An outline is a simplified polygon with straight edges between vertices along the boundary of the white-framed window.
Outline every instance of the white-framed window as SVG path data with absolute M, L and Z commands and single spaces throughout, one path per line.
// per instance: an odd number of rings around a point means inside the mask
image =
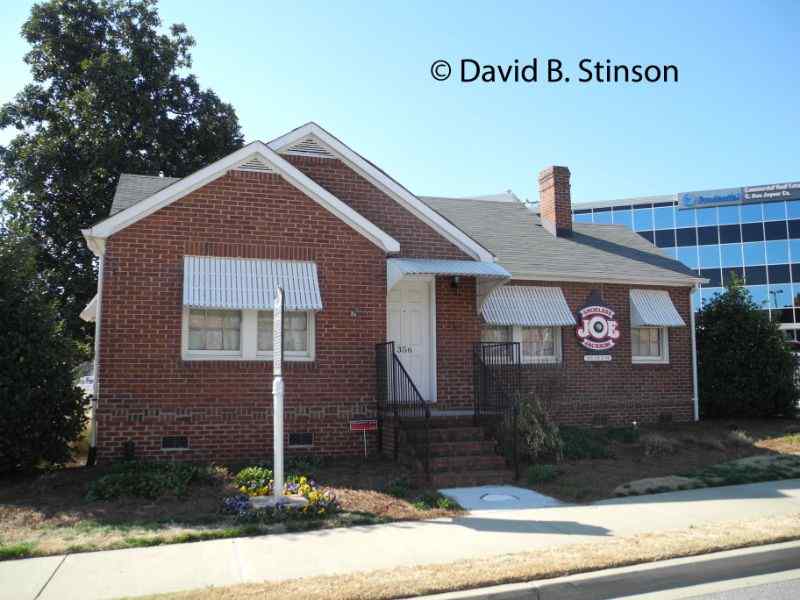
M 561 361 L 561 327 L 520 327 L 520 338 L 521 360 L 525 363 L 547 362 L 556 363 Z
M 288 311 L 284 313 L 284 360 L 312 360 L 314 344 L 314 312 Z M 273 350 L 273 311 L 258 311 L 257 353 L 259 357 L 271 359 Z
M 518 342 L 520 346 L 521 359 L 522 363 L 559 363 L 562 359 L 561 327 L 543 327 L 497 326 L 484 324 L 482 328 L 481 335 L 481 342 Z
M 184 307 L 182 319 L 182 356 L 184 360 L 272 360 L 273 322 L 272 311 L 200 309 Z M 284 359 L 288 361 L 313 361 L 315 357 L 315 313 L 311 311 L 287 311 L 284 316 Z
M 632 362 L 637 363 L 660 363 L 664 364 L 669 362 L 668 341 L 668 330 L 664 327 L 640 327 L 631 329 L 632 341 Z
M 216 355 L 223 355 L 238 356 L 241 351 L 241 311 L 234 310 L 188 309 L 188 337 L 187 348 L 189 352 Z

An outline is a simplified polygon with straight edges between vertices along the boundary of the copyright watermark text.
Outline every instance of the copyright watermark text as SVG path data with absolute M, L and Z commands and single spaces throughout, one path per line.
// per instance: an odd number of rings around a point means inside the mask
M 568 83 L 572 82 L 585 83 L 676 83 L 680 80 L 678 66 L 673 64 L 631 64 L 615 63 L 608 59 L 597 60 L 590 58 L 582 58 L 574 65 L 568 66 L 560 59 L 535 57 L 526 61 L 516 59 L 506 64 L 484 64 L 473 58 L 460 58 L 453 64 L 447 60 L 441 59 L 435 60 L 430 67 L 430 73 L 433 79 L 441 82 L 456 78 L 463 83 Z

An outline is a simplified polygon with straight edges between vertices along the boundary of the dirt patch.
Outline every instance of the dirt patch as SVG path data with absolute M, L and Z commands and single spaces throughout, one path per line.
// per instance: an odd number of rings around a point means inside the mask
M 222 498 L 239 492 L 225 476 L 202 484 L 192 484 L 185 498 L 166 497 L 150 500 L 139 498 L 122 498 L 112 501 L 88 501 L 86 496 L 91 482 L 108 472 L 106 468 L 70 468 L 30 476 L 7 479 L 0 483 L 0 559 L 5 558 L 130 547 L 269 533 L 323 527 L 334 527 L 402 520 L 416 520 L 453 515 L 459 511 L 427 507 L 415 501 L 424 490 L 408 489 L 408 497 L 398 498 L 383 491 L 393 482 L 410 480 L 408 472 L 389 460 L 337 460 L 314 468 L 313 476 L 319 484 L 335 493 L 342 510 L 339 514 L 321 522 L 269 525 L 244 524 L 221 512 Z M 14 550 L 25 547 L 22 553 Z
M 145 600 L 263 600 L 290 598 L 302 598 L 306 600 L 386 600 L 477 588 L 494 585 L 532 581 L 597 570 L 760 545 L 800 539 L 800 514 L 785 517 L 713 524 L 689 529 L 596 541 L 588 544 L 555 547 L 528 553 L 507 555 L 438 565 L 427 565 L 345 575 L 307 578 L 278 583 L 253 584 L 152 596 Z

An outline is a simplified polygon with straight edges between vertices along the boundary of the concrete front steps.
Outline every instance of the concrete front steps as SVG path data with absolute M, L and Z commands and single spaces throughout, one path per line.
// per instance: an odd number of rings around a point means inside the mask
M 424 419 L 407 420 L 402 425 L 400 433 L 400 446 L 402 458 L 414 468 L 416 482 L 421 485 L 436 487 L 459 487 L 513 483 L 513 472 L 506 464 L 505 458 L 497 453 L 497 442 L 487 435 L 483 428 L 474 424 L 471 416 L 432 416 L 430 420 L 430 479 L 426 481 L 424 468 L 426 432 Z

